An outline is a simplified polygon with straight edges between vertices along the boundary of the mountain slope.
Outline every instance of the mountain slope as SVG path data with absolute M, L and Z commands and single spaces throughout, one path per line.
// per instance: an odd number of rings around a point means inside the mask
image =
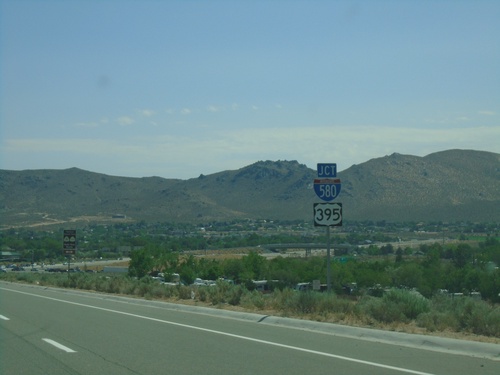
M 360 165 L 350 167 L 343 174 L 343 190 L 344 196 L 340 198 L 349 203 L 357 220 L 363 217 L 376 219 L 382 217 L 388 220 L 403 220 L 408 218 L 415 220 L 438 220 L 451 221 L 462 220 L 497 221 L 500 216 L 500 155 L 486 152 L 456 150 L 451 150 L 420 157 L 396 154 L 371 160 Z
M 119 213 L 131 220 L 187 222 L 204 222 L 248 218 L 259 218 L 312 221 L 312 204 L 319 201 L 311 186 L 317 172 L 296 161 L 261 161 L 237 170 L 221 172 L 188 180 L 165 179 L 157 177 L 133 178 L 104 175 L 74 168 L 63 170 L 50 170 L 0 171 L 0 225 L 4 227 L 75 220 L 98 221 L 104 222 L 116 220 L 111 217 Z M 374 159 L 358 165 L 354 165 L 338 174 L 342 182 L 342 190 L 337 200 L 343 203 L 344 220 L 437 221 L 500 221 L 500 154 L 467 150 L 449 150 L 421 157 L 397 154 Z

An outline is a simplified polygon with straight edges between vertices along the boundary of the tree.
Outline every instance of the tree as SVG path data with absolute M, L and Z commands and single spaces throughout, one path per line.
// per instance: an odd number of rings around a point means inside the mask
M 457 268 L 463 268 L 468 262 L 471 255 L 471 249 L 470 245 L 466 244 L 459 244 L 455 250 L 453 256 L 454 256 L 453 260 Z
M 153 259 L 148 249 L 144 248 L 145 249 L 136 250 L 132 251 L 129 266 L 129 276 L 141 278 L 145 276 L 152 270 L 153 266 Z
M 395 262 L 397 263 L 401 263 L 403 260 L 403 251 L 401 247 L 397 247 L 399 248 L 396 251 L 396 257 Z
M 243 265 L 247 275 L 246 277 L 250 278 L 257 279 L 262 277 L 264 273 L 264 268 L 266 264 L 266 259 L 258 254 L 257 252 L 251 251 L 247 256 L 243 257 Z

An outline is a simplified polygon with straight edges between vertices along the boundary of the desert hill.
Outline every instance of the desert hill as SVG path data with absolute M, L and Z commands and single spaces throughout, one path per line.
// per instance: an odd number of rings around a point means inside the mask
M 5 227 L 77 221 L 113 222 L 121 219 L 152 222 L 182 222 L 203 223 L 214 221 L 253 218 L 312 221 L 312 204 L 319 201 L 311 186 L 317 172 L 296 161 L 260 161 L 237 170 L 225 171 L 186 180 L 153 177 L 135 178 L 111 176 L 73 168 L 62 170 L 28 170 L 18 171 L 0 170 L 0 226 Z M 343 202 L 344 220 L 433 221 L 476 221 L 491 222 L 500 221 L 500 154 L 469 150 L 448 150 L 421 157 L 397 154 L 376 158 L 341 171 L 338 175 L 342 182 L 341 192 L 336 201 Z

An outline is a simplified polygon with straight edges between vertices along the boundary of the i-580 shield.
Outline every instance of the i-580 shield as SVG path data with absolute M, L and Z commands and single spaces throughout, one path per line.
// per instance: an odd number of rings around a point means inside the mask
M 314 179 L 314 190 L 318 197 L 324 201 L 328 202 L 333 200 L 339 195 L 341 188 L 341 183 L 340 179 Z

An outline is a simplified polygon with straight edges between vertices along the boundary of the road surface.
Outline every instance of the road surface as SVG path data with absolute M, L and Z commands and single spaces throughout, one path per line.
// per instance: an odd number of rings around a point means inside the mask
M 0 373 L 4 375 L 112 374 L 197 374 L 283 374 L 290 375 L 319 374 L 361 374 L 380 375 L 384 374 L 457 375 L 500 374 L 500 345 L 471 343 L 454 340 L 449 346 L 430 342 L 406 343 L 408 335 L 397 336 L 392 332 L 378 340 L 374 329 L 359 335 L 359 330 L 343 327 L 341 331 L 330 330 L 326 324 L 309 325 L 301 321 L 268 317 L 262 315 L 229 313 L 224 311 L 191 307 L 93 293 L 0 282 Z

